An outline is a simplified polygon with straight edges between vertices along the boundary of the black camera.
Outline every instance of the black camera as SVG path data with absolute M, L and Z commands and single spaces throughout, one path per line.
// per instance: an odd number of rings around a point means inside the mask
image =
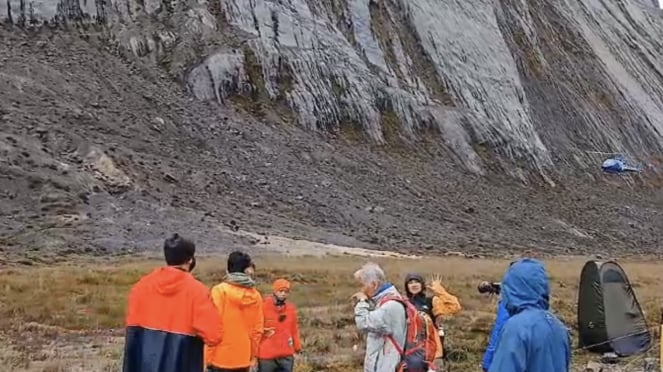
M 499 282 L 494 282 L 482 281 L 478 286 L 478 292 L 482 294 L 487 293 L 499 295 L 501 292 L 501 283 Z

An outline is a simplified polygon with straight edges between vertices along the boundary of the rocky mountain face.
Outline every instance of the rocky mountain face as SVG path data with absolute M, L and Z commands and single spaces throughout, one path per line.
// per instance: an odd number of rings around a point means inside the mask
M 0 131 L 14 190 L 15 210 L 8 214 L 7 241 L 39 248 L 47 244 L 15 238 L 34 202 L 47 197 L 41 187 L 56 176 L 25 169 L 39 165 L 55 172 L 72 194 L 85 195 L 66 215 L 80 216 L 97 199 L 93 215 L 68 227 L 77 232 L 89 226 L 90 237 L 75 235 L 88 250 L 113 250 L 121 246 L 147 247 L 167 229 L 207 213 L 207 233 L 215 223 L 231 219 L 279 233 L 325 239 L 392 248 L 492 252 L 498 249 L 545 249 L 555 252 L 583 252 L 593 246 L 602 251 L 657 251 L 663 219 L 663 198 L 659 181 L 663 144 L 663 14 L 653 2 L 642 0 L 525 1 L 521 0 L 274 0 L 156 1 L 152 0 L 34 1 L 7 0 L 0 13 L 9 23 L 1 32 L 8 48 L 2 52 Z M 605 178 L 596 171 L 603 156 L 587 152 L 623 152 L 650 165 L 645 176 Z M 138 229 L 129 227 L 143 212 L 148 220 L 163 212 L 170 216 Z M 98 238 L 98 229 L 105 224 L 117 227 L 123 238 Z M 28 216 L 40 227 L 47 218 L 43 212 Z M 134 197 L 131 209 L 117 206 Z M 26 152 L 34 164 L 24 164 Z

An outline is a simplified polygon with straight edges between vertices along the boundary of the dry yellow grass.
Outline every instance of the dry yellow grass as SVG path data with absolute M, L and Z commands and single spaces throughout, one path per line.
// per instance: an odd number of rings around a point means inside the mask
M 89 371 L 117 371 L 121 356 L 123 319 L 126 295 L 131 285 L 142 275 L 162 263 L 156 260 L 143 260 L 139 262 L 135 260 L 118 260 L 114 263 L 88 261 L 45 267 L 5 268 L 0 273 L 0 289 L 3 301 L 0 305 L 0 363 L 14 371 L 66 371 L 75 366 Z M 262 292 L 267 294 L 272 280 L 278 277 L 286 277 L 294 283 L 292 301 L 299 306 L 305 352 L 296 371 L 358 371 L 362 358 L 362 338 L 354 329 L 350 296 L 358 289 L 352 278 L 352 272 L 368 259 L 348 255 L 337 257 L 284 257 L 264 256 L 256 258 Z M 476 287 L 480 280 L 500 280 L 508 261 L 448 258 L 418 260 L 375 259 L 385 267 L 390 278 L 401 288 L 406 272 L 416 271 L 427 275 L 440 274 L 448 290 L 460 298 L 464 311 L 448 321 L 447 330 L 452 370 L 479 371 L 480 362 L 495 312 L 495 300 L 477 294 Z M 575 329 L 575 307 L 579 272 L 585 260 L 576 259 L 545 261 L 551 277 L 552 307 L 568 326 Z M 663 264 L 655 262 L 623 262 L 651 326 L 658 324 L 660 299 L 663 283 L 657 279 Z M 225 266 L 222 258 L 200 259 L 194 274 L 209 286 L 222 279 Z M 584 363 L 589 356 L 577 350 L 573 358 L 578 365 Z M 351 351 L 354 344 L 360 345 L 357 352 Z M 657 354 L 658 344 L 650 353 Z

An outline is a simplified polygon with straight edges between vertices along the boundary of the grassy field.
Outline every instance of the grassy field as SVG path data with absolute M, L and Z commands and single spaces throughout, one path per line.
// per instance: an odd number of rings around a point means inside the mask
M 119 371 L 122 343 L 122 327 L 126 295 L 131 285 L 142 275 L 162 263 L 149 258 L 140 261 L 134 260 L 117 260 L 113 263 L 84 261 L 67 264 L 6 268 L 0 270 L 0 288 L 2 299 L 0 306 L 0 362 L 11 371 Z M 259 281 L 264 294 L 268 294 L 271 281 L 278 277 L 286 277 L 294 283 L 292 301 L 299 306 L 304 350 L 296 371 L 359 371 L 362 358 L 362 337 L 354 329 L 350 297 L 358 288 L 351 275 L 367 258 L 346 255 L 337 257 L 277 257 L 265 256 L 257 258 Z M 451 370 L 480 371 L 480 361 L 494 317 L 496 300 L 477 294 L 476 287 L 481 280 L 499 280 L 509 262 L 505 261 L 447 258 L 418 260 L 375 259 L 386 268 L 390 279 L 400 287 L 406 273 L 416 271 L 427 275 L 440 274 L 448 290 L 459 297 L 463 308 L 462 312 L 448 321 L 447 330 Z M 551 277 L 552 307 L 568 326 L 575 329 L 575 310 L 578 276 L 584 260 L 575 259 L 545 261 Z M 658 280 L 663 264 L 652 262 L 623 262 L 651 326 L 657 326 L 663 282 Z M 221 281 L 225 266 L 223 258 L 200 259 L 195 275 L 209 286 Z M 574 355 L 575 365 L 583 365 L 591 356 L 577 350 Z M 658 352 L 658 343 L 650 351 L 654 357 Z M 360 346 L 353 352 L 353 345 Z

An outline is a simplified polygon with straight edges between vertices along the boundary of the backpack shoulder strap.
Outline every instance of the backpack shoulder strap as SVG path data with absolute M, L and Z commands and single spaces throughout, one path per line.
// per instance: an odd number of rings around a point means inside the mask
M 394 335 L 388 335 L 384 337 L 389 340 L 397 351 L 401 357 L 404 356 L 404 352 L 403 348 L 400 347 L 393 336 Z
M 380 299 L 378 303 L 380 306 L 385 303 L 389 301 L 396 301 L 401 303 L 404 304 L 404 300 L 405 301 L 403 297 L 398 295 L 389 295 Z
M 407 318 L 407 305 L 406 301 L 402 296 L 396 295 L 389 295 L 389 296 L 382 297 L 378 303 L 379 307 L 380 306 L 389 301 L 395 301 L 401 303 L 404 307 L 406 320 Z M 401 357 L 404 355 L 404 351 L 402 347 L 397 343 L 392 334 L 383 336 L 390 341 Z M 406 330 L 407 333 L 407 327 Z

